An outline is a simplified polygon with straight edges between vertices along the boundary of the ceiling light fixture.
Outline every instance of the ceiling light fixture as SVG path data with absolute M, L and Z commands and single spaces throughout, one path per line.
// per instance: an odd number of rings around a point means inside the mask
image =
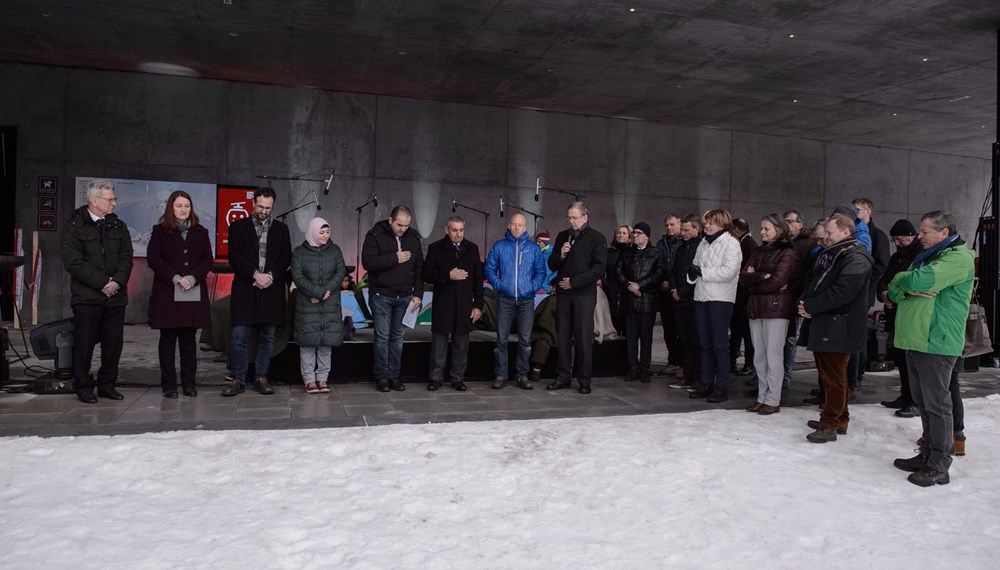
M 551 73 L 555 72 L 555 70 L 554 68 L 549 68 L 545 70 L 549 73 Z
M 897 113 L 893 113 L 892 116 L 895 116 L 893 117 L 897 116 Z
M 240 34 L 236 32 L 231 32 L 228 34 L 232 37 L 238 37 Z
M 793 103 L 798 103 L 798 99 L 793 99 Z
M 636 12 L 636 8 L 632 7 L 630 7 L 629 10 L 630 13 L 632 13 Z
M 929 58 L 923 58 L 922 61 L 925 62 L 929 61 Z
M 789 34 L 788 37 L 790 38 L 794 38 L 796 37 L 795 34 Z
M 404 56 L 408 54 L 408 52 L 407 51 L 403 51 L 401 50 L 397 52 L 399 54 L 397 55 Z
M 232 5 L 232 0 L 222 0 L 222 3 L 225 5 Z
M 40 15 L 45 18 L 47 18 L 51 17 L 51 15 L 47 13 L 41 13 Z

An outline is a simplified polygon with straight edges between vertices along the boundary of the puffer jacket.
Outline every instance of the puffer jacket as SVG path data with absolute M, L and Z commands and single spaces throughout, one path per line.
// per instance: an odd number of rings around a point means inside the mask
M 727 232 L 722 231 L 714 239 L 710 236 L 704 237 L 698 247 L 693 264 L 701 268 L 701 276 L 695 280 L 687 279 L 695 284 L 694 301 L 699 302 L 719 301 L 734 303 L 735 299 L 742 258 L 742 253 L 739 241 Z
M 296 294 L 294 332 L 296 342 L 301 346 L 314 347 L 329 347 L 340 346 L 343 341 L 343 319 L 341 305 L 341 283 L 346 274 L 346 269 L 341 249 L 331 241 L 318 247 L 311 245 L 305 241 L 293 251 L 291 265 L 291 275 L 297 289 Z M 322 300 L 327 290 L 332 294 L 328 299 Z M 319 303 L 311 303 L 312 298 L 320 299 Z
M 666 277 L 667 273 L 666 260 L 661 248 L 651 244 L 641 250 L 634 246 L 627 248 L 620 254 L 614 270 L 614 276 L 622 296 L 623 309 L 625 313 L 646 313 L 658 311 L 660 298 L 659 285 Z M 628 290 L 628 282 L 637 282 L 640 288 L 640 295 L 635 295 Z
M 84 304 L 99 304 L 109 306 L 123 306 L 128 304 L 127 287 L 133 264 L 133 251 L 131 235 L 127 226 L 113 213 L 109 213 L 104 219 L 103 229 L 93 221 L 86 205 L 75 210 L 61 236 L 62 261 L 71 278 L 71 305 Z M 111 278 L 120 286 L 120 290 L 109 298 L 101 290 Z
M 787 241 L 780 241 L 772 244 L 764 243 L 751 254 L 746 268 L 754 268 L 753 273 L 743 269 L 740 275 L 740 283 L 748 289 L 747 316 L 751 319 L 793 319 L 796 311 L 796 301 L 791 294 L 791 282 L 796 270 L 797 258 L 793 245 Z M 765 280 L 765 275 L 771 276 Z
M 532 299 L 537 291 L 542 288 L 547 274 L 546 257 L 538 245 L 530 240 L 527 233 L 522 234 L 520 238 L 514 238 L 509 231 L 505 231 L 505 238 L 494 243 L 487 257 L 484 269 L 488 282 L 500 295 L 517 300 Z
M 975 276 L 973 252 L 960 239 L 917 268 L 904 271 L 896 275 L 888 285 L 888 295 L 891 301 L 897 304 L 894 344 L 897 348 L 938 355 L 961 356 L 964 348 L 966 324 Z M 927 293 L 938 293 L 932 298 L 907 294 L 910 292 Z

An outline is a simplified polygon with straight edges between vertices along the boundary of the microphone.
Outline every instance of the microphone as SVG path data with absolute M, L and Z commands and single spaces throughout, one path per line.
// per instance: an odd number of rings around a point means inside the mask
M 504 203 L 503 196 L 501 196 L 500 199 L 500 217 L 504 217 Z
M 314 203 L 315 201 L 317 211 L 321 211 L 321 206 L 318 200 L 318 198 L 315 190 L 313 190 L 314 198 Z
M 377 194 L 375 194 L 373 199 L 373 203 L 375 207 L 378 207 L 378 198 Z
M 453 203 L 451 211 L 454 213 L 456 212 L 456 206 L 457 202 L 454 198 L 453 200 Z
M 324 182 L 326 182 L 326 186 L 324 191 L 324 195 L 328 195 L 330 190 L 330 187 L 332 183 L 334 177 L 334 173 L 332 172 L 331 171 L 331 176 Z
M 575 241 L 579 238 L 580 234 L 580 230 L 575 230 L 570 232 L 569 237 L 569 242 L 571 246 L 574 245 Z
M 536 189 L 534 197 L 534 201 L 538 202 L 539 200 L 540 181 L 540 177 L 536 177 Z

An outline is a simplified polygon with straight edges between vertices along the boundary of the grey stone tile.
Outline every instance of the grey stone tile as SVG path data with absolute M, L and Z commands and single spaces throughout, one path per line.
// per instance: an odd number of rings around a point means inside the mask
M 200 407 L 185 407 L 180 410 L 173 420 L 177 421 L 203 421 L 230 420 L 234 419 L 238 408 L 234 406 L 204 406 Z
M 36 413 L 34 414 L 0 414 L 0 426 L 7 427 L 30 426 L 43 425 L 50 424 L 58 420 L 62 413 Z
M 450 412 L 480 412 L 497 411 L 488 401 L 453 401 L 447 400 L 442 402 Z
M 292 404 L 290 408 L 291 418 L 338 418 L 347 416 L 345 409 L 339 402 L 335 401 L 321 402 L 323 401 L 316 401 L 299 404 Z
M 373 393 L 355 393 L 341 394 L 341 403 L 345 406 L 378 405 L 391 405 L 388 398 L 383 393 L 375 392 Z
M 344 410 L 348 416 L 357 416 L 381 414 L 389 413 L 396 411 L 396 408 L 388 402 L 383 405 L 355 405 L 351 406 L 345 405 Z
M 73 408 L 60 415 L 57 419 L 57 423 L 70 424 L 102 424 L 115 422 L 120 415 L 125 411 L 126 407 L 101 407 L 97 405 L 83 405 Z
M 11 405 L 2 411 L 3 414 L 39 414 L 62 413 L 73 408 L 80 403 L 75 395 L 39 395 L 15 405 Z
M 404 400 L 402 401 L 397 401 L 393 403 L 397 410 L 404 413 L 418 413 L 441 412 L 446 412 L 450 410 L 438 400 Z
M 117 423 L 149 423 L 149 424 L 173 421 L 178 416 L 179 411 L 162 413 L 141 411 L 135 412 L 131 411 L 127 411 L 117 418 Z
M 246 408 L 241 407 L 237 409 L 234 415 L 234 419 L 238 420 L 245 419 L 278 419 L 289 418 L 291 415 L 290 407 L 285 406 L 283 407 L 276 407 L 266 408 L 262 407 Z

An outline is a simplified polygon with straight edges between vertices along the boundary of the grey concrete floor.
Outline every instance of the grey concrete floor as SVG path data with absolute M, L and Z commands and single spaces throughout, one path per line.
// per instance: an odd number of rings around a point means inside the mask
M 254 429 L 289 429 L 411 423 L 531 419 L 687 412 L 714 409 L 740 409 L 752 402 L 746 377 L 732 377 L 729 401 L 719 405 L 689 398 L 686 391 L 667 387 L 675 378 L 655 375 L 651 383 L 624 382 L 622 377 L 594 378 L 592 395 L 579 395 L 576 390 L 544 391 L 545 379 L 530 392 L 510 385 L 501 390 L 493 390 L 487 381 L 470 381 L 468 392 L 456 392 L 447 385 L 437 392 L 427 392 L 424 382 L 409 382 L 404 392 L 378 393 L 369 379 L 332 385 L 330 394 L 309 395 L 300 384 L 275 386 L 275 395 L 264 396 L 252 391 L 227 399 L 220 395 L 226 370 L 224 363 L 214 361 L 218 353 L 199 351 L 198 397 L 164 400 L 160 390 L 156 345 L 157 333 L 144 326 L 127 326 L 119 389 L 126 397 L 121 402 L 102 399 L 96 404 L 81 404 L 73 394 L 37 394 L 15 391 L 29 378 L 22 363 L 12 363 L 12 381 L 0 391 L 0 436 L 47 436 L 117 434 L 185 430 Z M 817 384 L 810 353 L 800 348 L 791 387 L 783 392 L 782 406 L 805 406 L 802 401 Z M 864 388 L 854 403 L 871 404 L 898 396 L 898 373 L 866 373 Z M 1000 370 L 983 368 L 963 375 L 963 394 L 970 398 L 1000 392 Z M 665 364 L 666 352 L 661 342 L 654 342 L 654 371 Z M 29 357 L 28 365 L 52 365 Z M 658 329 L 653 338 L 663 338 Z M 14 334 L 15 346 L 21 338 Z

